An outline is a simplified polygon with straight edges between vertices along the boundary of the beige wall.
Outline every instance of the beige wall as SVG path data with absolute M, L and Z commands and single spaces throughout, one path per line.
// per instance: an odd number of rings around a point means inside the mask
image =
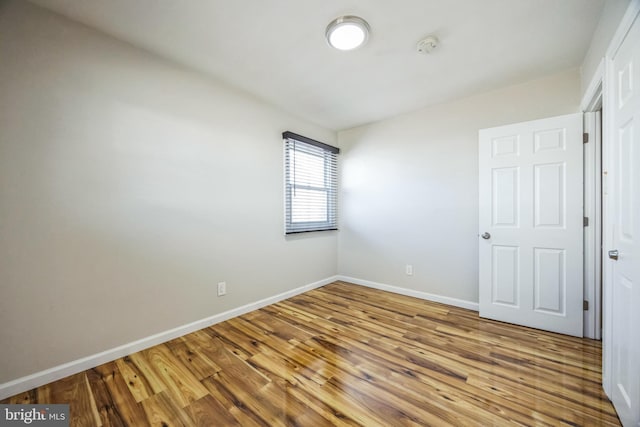
M 601 61 L 604 56 L 614 34 L 631 0 L 605 0 L 601 17 L 592 38 L 591 44 L 582 64 L 581 75 L 581 83 L 582 93 L 584 93 L 590 84 Z
M 283 168 L 281 131 L 289 130 L 334 144 L 337 135 L 268 106 L 247 95 L 24 2 L 15 0 L 0 2 L 0 326 L 0 383 L 83 357 L 337 274 L 337 234 L 325 233 L 287 239 L 283 235 Z M 228 296 L 216 298 L 216 282 L 227 280 Z
M 342 167 L 341 189 L 342 223 L 339 241 L 339 273 L 351 277 L 474 302 L 478 302 L 478 180 L 478 129 L 575 112 L 579 110 L 580 92 L 580 77 L 576 69 L 547 78 L 424 109 L 339 133 Z M 405 276 L 405 264 L 413 264 L 414 276 Z

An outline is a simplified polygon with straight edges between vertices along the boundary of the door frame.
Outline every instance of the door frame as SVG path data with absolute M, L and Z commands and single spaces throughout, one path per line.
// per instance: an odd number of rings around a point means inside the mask
M 588 309 L 584 311 L 583 324 L 583 337 L 600 340 L 602 336 L 601 314 L 602 302 L 602 202 L 602 163 L 601 159 L 602 139 L 602 108 L 601 101 L 583 112 L 583 118 L 584 132 L 588 134 L 589 142 L 584 144 L 584 179 L 583 183 L 584 195 L 584 216 L 588 222 L 584 229 L 584 287 L 583 291 L 584 299 L 588 304 Z
M 581 105 L 582 112 L 593 112 L 598 110 L 601 103 L 602 109 L 602 165 L 601 194 L 606 195 L 607 187 L 606 173 L 611 155 L 611 143 L 614 139 L 613 131 L 613 124 L 611 120 L 613 89 L 614 91 L 613 59 L 640 12 L 640 0 L 631 0 L 629 5 L 608 47 L 604 57 L 601 61 L 592 80 L 586 90 Z M 602 382 L 606 394 L 610 397 L 612 389 L 611 378 L 612 361 L 610 356 L 612 348 L 611 338 L 612 332 L 612 298 L 611 291 L 613 278 L 609 263 L 603 262 L 602 267 Z M 599 254 L 602 261 L 602 254 L 612 248 L 612 236 L 610 232 L 610 207 L 607 202 L 606 198 L 602 197 L 602 245 L 601 250 L 595 252 Z M 596 241 L 591 238 L 589 244 L 595 247 Z M 595 174 L 595 168 L 589 167 L 591 172 Z

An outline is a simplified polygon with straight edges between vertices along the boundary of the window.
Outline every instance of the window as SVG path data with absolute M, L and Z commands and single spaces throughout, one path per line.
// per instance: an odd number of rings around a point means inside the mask
M 285 144 L 285 230 L 286 234 L 337 229 L 337 156 L 339 149 L 331 146 L 291 132 L 284 132 L 283 136 Z

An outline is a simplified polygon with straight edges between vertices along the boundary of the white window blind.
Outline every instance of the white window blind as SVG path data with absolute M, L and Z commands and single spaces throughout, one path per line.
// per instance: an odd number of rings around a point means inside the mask
M 291 132 L 284 132 L 283 137 L 285 145 L 285 230 L 286 234 L 337 229 L 337 155 L 340 149 Z

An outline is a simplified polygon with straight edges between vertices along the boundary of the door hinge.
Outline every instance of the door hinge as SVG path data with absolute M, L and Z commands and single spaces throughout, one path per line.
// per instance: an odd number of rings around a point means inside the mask
M 585 300 L 583 300 L 583 309 L 584 311 L 588 311 L 589 309 L 589 301 Z
M 588 143 L 589 141 L 589 134 L 587 133 L 583 133 L 583 143 Z
M 583 217 L 583 225 L 584 227 L 588 227 L 589 225 L 589 218 L 587 217 Z

